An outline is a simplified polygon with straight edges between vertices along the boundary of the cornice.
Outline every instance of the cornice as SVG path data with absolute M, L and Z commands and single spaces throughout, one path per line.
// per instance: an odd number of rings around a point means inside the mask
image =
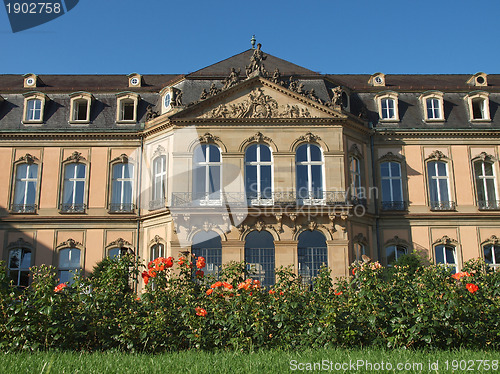
M 388 130 L 379 130 L 375 129 L 375 134 L 380 136 L 404 138 L 438 138 L 436 137 L 445 138 L 475 138 L 479 137 L 490 138 L 500 138 L 500 129 L 484 129 L 479 130 L 471 129 L 454 129 L 449 131 L 437 130 L 424 130 L 420 129 L 410 130 L 398 130 L 394 129 Z

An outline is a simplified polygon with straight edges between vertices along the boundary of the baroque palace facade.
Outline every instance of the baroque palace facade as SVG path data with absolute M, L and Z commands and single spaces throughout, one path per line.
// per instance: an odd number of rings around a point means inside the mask
M 0 184 L 0 247 L 14 284 L 28 285 L 30 265 L 50 264 L 56 267 L 61 281 L 70 281 L 74 269 L 88 273 L 102 258 L 130 251 L 148 261 L 160 256 L 175 256 L 189 252 L 207 258 L 206 273 L 216 273 L 223 263 L 244 260 L 264 285 L 273 285 L 276 267 L 290 265 L 306 284 L 324 263 L 330 266 L 333 276 L 347 276 L 349 264 L 364 254 L 387 265 L 403 254 L 416 250 L 433 262 L 460 267 L 468 259 L 481 257 L 494 267 L 500 263 L 500 203 L 498 187 L 500 132 L 500 75 L 383 75 L 322 75 L 262 52 L 259 46 L 187 75 L 70 76 L 66 75 L 0 75 L 0 150 L 2 165 Z

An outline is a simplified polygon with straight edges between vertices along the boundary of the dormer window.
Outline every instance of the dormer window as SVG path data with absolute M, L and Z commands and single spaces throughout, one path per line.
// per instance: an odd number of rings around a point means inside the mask
M 397 93 L 393 92 L 385 92 L 379 94 L 375 97 L 379 113 L 379 117 L 381 121 L 399 121 L 398 104 L 398 97 Z
M 126 92 L 118 95 L 117 98 L 117 123 L 137 123 L 137 112 L 138 102 L 140 98 L 138 94 L 130 92 Z
M 469 78 L 466 83 L 469 85 L 479 87 L 483 87 L 488 86 L 487 78 L 487 74 L 486 74 L 482 72 L 478 72 Z
M 489 94 L 486 92 L 474 92 L 476 93 L 471 93 L 464 98 L 467 102 L 469 109 L 469 119 L 474 122 L 486 121 L 490 121 L 489 104 Z
M 420 99 L 423 105 L 425 121 L 444 121 L 443 98 L 443 92 L 434 91 L 433 92 L 425 93 L 420 96 Z
M 70 95 L 71 99 L 71 112 L 70 123 L 90 123 L 90 114 L 91 104 L 93 100 L 93 96 L 89 93 L 83 92 L 78 92 Z
M 377 87 L 382 87 L 386 85 L 385 82 L 385 74 L 379 72 L 374 74 L 370 77 L 370 78 L 368 82 L 371 85 Z
M 25 94 L 25 100 L 23 120 L 24 123 L 43 123 L 44 106 L 45 106 L 46 97 L 43 93 L 37 92 L 33 92 Z

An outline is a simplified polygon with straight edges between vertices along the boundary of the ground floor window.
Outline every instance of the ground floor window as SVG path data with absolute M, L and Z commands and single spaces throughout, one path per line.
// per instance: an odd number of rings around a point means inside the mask
M 268 231 L 252 231 L 247 235 L 245 243 L 245 261 L 247 264 L 247 268 L 250 273 L 251 278 L 259 280 L 262 286 L 268 287 L 274 285 L 275 281 L 275 255 L 274 238 Z

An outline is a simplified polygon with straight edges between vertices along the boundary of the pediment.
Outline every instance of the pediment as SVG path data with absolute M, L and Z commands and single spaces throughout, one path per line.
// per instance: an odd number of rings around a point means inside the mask
M 266 119 L 317 118 L 334 118 L 341 119 L 348 118 L 345 114 L 308 98 L 261 77 L 254 77 L 238 84 L 214 96 L 199 102 L 173 115 L 171 119 L 221 120 L 226 119 Z

